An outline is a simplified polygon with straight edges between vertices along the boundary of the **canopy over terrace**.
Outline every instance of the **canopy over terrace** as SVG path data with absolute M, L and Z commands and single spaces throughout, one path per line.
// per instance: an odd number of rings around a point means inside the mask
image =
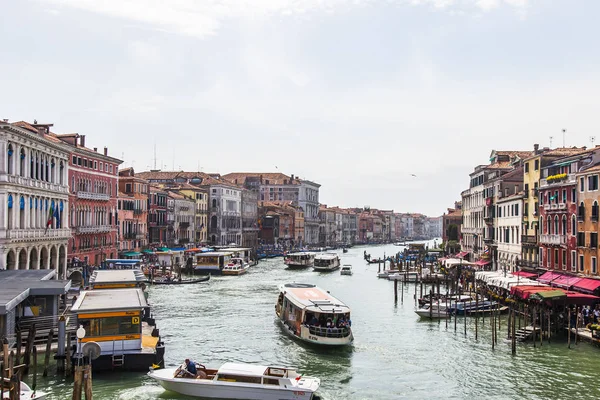
M 498 271 L 479 271 L 475 273 L 476 279 L 485 282 L 489 286 L 497 287 L 505 289 L 509 289 L 514 286 L 521 285 L 525 285 L 538 287 L 543 286 L 548 286 L 538 282 L 516 275 L 509 273 L 505 274 L 504 272 Z
M 472 266 L 475 263 L 468 262 L 463 260 L 459 258 L 448 258 L 443 261 L 444 262 L 442 263 L 448 267 L 452 267 L 456 265 Z

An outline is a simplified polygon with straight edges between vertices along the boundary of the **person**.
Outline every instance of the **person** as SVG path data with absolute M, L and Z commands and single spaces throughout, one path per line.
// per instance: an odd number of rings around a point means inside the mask
M 195 362 L 194 362 L 189 359 L 185 359 L 185 361 L 186 371 L 195 377 L 196 377 L 198 372 L 196 367 Z

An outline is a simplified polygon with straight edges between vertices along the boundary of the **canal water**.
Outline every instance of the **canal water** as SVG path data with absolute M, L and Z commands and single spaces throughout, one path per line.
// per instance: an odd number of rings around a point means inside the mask
M 484 398 L 503 399 L 541 399 L 600 398 L 600 349 L 583 343 L 568 349 L 564 340 L 534 348 L 532 344 L 518 344 L 516 357 L 512 356 L 504 322 L 496 349 L 492 351 L 489 319 L 480 325 L 478 342 L 474 337 L 474 319 L 467 319 L 467 333 L 465 337 L 463 319 L 459 316 L 456 332 L 454 322 L 421 320 L 414 312 L 415 284 L 405 286 L 403 296 L 394 304 L 393 282 L 377 278 L 377 264 L 367 265 L 362 258 L 364 249 L 375 258 L 396 253 L 401 248 L 391 245 L 353 248 L 341 255 L 342 263 L 353 265 L 354 276 L 341 276 L 338 271 L 331 273 L 317 273 L 310 270 L 287 270 L 281 258 L 262 261 L 245 275 L 238 277 L 213 277 L 210 282 L 196 285 L 149 287 L 149 300 L 161 334 L 166 344 L 166 362 L 169 367 L 179 365 L 186 357 L 213 367 L 228 361 L 296 366 L 304 374 L 319 377 L 322 383 L 320 394 L 326 400 L 361 399 L 435 398 L 450 399 Z M 275 320 L 274 308 L 280 284 L 289 282 L 315 283 L 351 306 L 355 340 L 352 346 L 341 349 L 323 349 L 300 344 L 284 334 Z M 142 373 L 94 374 L 94 399 L 182 399 L 187 397 L 167 392 Z M 50 378 L 38 382 L 39 388 L 51 390 L 50 399 L 70 399 L 72 381 Z

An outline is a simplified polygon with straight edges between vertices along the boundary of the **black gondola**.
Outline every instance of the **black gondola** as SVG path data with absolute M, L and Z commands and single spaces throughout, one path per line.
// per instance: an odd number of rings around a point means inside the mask
M 172 285 L 187 284 L 191 284 L 203 282 L 207 281 L 210 279 L 210 275 L 206 276 L 197 279 L 181 280 L 155 280 L 151 281 L 152 284 L 159 285 Z

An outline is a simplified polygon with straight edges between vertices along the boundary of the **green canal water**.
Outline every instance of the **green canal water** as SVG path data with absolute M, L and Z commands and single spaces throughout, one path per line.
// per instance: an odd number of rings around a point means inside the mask
M 465 337 L 462 317 L 458 319 L 458 328 L 455 333 L 453 322 L 420 320 L 414 312 L 414 284 L 404 287 L 403 303 L 394 304 L 393 282 L 376 278 L 377 265 L 367 265 L 363 260 L 363 250 L 375 257 L 396 253 L 399 246 L 356 247 L 341 255 L 343 264 L 353 264 L 354 276 L 341 276 L 338 271 L 328 274 L 287 270 L 281 259 L 264 260 L 242 277 L 215 277 L 207 284 L 149 288 L 149 300 L 161 334 L 166 344 L 166 364 L 174 367 L 188 357 L 207 365 L 216 366 L 227 361 L 297 366 L 303 374 L 319 377 L 322 383 L 320 394 L 326 400 L 361 399 L 435 398 L 452 399 L 565 399 L 600 398 L 600 349 L 581 343 L 569 350 L 565 341 L 561 340 L 535 348 L 530 344 L 519 344 L 516 357 L 512 357 L 504 326 L 496 349 L 492 351 L 489 319 L 484 326 L 480 319 L 479 340 L 474 339 L 474 319 L 467 319 L 467 333 Z M 351 307 L 355 340 L 352 346 L 342 349 L 323 349 L 302 345 L 285 335 L 275 321 L 274 306 L 278 293 L 278 285 L 287 282 L 313 283 L 329 291 Z M 94 399 L 182 399 L 187 397 L 167 392 L 142 373 L 94 374 Z M 70 380 L 50 378 L 38 382 L 39 388 L 49 390 L 51 400 L 70 398 L 72 385 Z

